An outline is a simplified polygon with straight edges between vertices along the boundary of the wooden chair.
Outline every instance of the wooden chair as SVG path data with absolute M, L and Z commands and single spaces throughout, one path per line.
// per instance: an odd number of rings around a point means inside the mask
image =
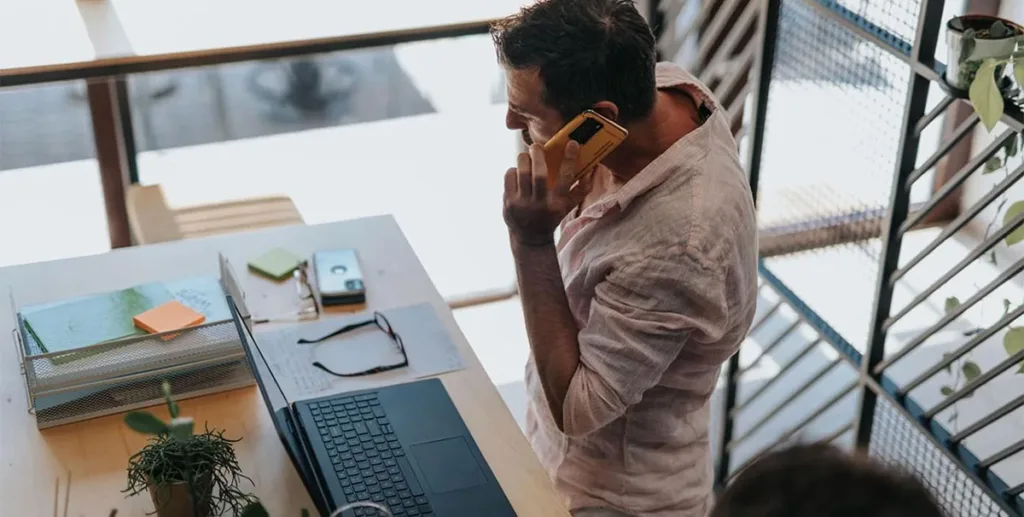
M 271 196 L 232 200 L 224 202 L 178 208 L 170 208 L 160 185 L 133 185 L 128 188 L 127 205 L 130 227 L 134 241 L 138 244 L 148 244 L 173 241 L 197 237 L 279 226 L 305 224 L 294 203 L 288 196 Z

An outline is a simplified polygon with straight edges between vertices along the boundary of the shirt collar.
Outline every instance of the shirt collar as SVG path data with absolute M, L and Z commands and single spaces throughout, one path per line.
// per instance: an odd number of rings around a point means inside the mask
M 682 90 L 693 98 L 703 117 L 707 115 L 701 126 L 682 137 L 617 190 L 583 212 L 581 216 L 601 217 L 613 206 L 617 205 L 621 211 L 626 209 L 632 201 L 665 182 L 672 174 L 680 171 L 679 164 L 694 163 L 703 157 L 707 149 L 710 127 L 716 123 L 715 117 L 721 117 L 720 106 L 713 96 L 700 81 L 677 65 L 663 62 L 656 65 L 656 81 L 659 90 L 674 89 Z

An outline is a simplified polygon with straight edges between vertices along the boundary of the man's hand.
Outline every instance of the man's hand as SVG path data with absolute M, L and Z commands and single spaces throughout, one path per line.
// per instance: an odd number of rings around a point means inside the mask
M 517 167 L 508 169 L 505 175 L 503 214 L 512 238 L 520 244 L 531 246 L 552 244 L 554 231 L 562 220 L 582 199 L 584 189 L 577 188 L 570 191 L 572 176 L 577 162 L 579 146 L 574 140 L 567 144 L 557 184 L 553 190 L 548 188 L 548 172 L 542 145 L 536 144 L 531 145 L 528 153 L 520 153 L 517 160 Z

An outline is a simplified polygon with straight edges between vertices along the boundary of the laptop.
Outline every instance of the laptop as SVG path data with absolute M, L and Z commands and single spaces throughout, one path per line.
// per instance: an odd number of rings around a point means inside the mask
M 511 517 L 516 515 L 466 426 L 439 379 L 428 379 L 396 385 L 289 402 L 270 368 L 251 331 L 243 322 L 230 295 L 228 301 L 249 364 L 282 442 L 320 514 L 326 516 L 347 504 L 368 501 L 387 507 L 395 517 Z M 377 509 L 362 508 L 343 512 L 344 517 L 382 515 Z

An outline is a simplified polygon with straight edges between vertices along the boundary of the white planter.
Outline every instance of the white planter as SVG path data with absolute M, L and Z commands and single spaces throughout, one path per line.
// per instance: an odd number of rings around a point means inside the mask
M 1017 24 L 1009 21 L 994 17 L 982 15 L 966 15 L 959 18 L 969 27 L 979 26 L 987 27 L 997 20 L 1001 21 L 1016 32 L 1016 35 L 998 39 L 974 39 L 974 47 L 969 54 L 964 55 L 963 42 L 963 32 L 955 29 L 951 26 L 951 21 L 947 23 L 947 67 L 945 73 L 945 81 L 953 87 L 960 90 L 968 90 L 975 75 L 984 60 L 988 58 L 994 58 L 1003 59 L 1010 55 L 1016 48 L 1018 36 L 1024 35 L 1024 28 Z M 997 85 L 1005 70 L 1005 66 L 999 66 L 996 71 Z

